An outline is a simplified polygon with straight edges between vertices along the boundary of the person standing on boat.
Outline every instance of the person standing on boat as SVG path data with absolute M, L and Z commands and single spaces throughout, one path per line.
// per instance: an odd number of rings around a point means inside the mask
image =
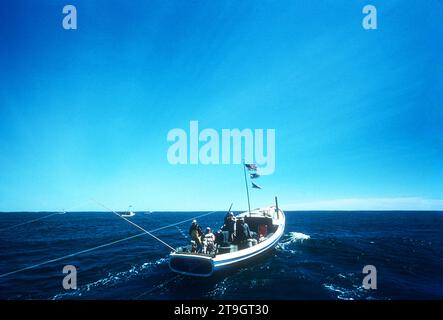
M 232 215 L 233 217 L 233 213 L 230 211 L 228 212 L 227 213 L 224 218 L 224 225 L 227 225 L 229 220 Z
M 233 213 L 231 212 L 229 212 L 225 218 L 225 223 L 222 229 L 222 230 L 230 232 L 229 233 L 229 241 L 232 242 L 233 242 L 236 234 L 236 219 Z
M 196 251 L 199 252 L 201 251 L 202 247 L 202 240 L 201 240 L 203 233 L 200 226 L 198 224 L 196 220 L 194 219 L 189 230 L 189 234 L 191 238 L 191 241 L 194 241 L 196 245 Z
M 205 234 L 203 238 L 203 251 L 204 253 L 208 254 L 212 253 L 215 249 L 215 236 L 212 232 L 211 228 L 207 226 Z
M 236 240 L 237 240 L 239 245 L 243 246 L 247 243 L 248 239 L 252 238 L 252 235 L 249 227 L 247 223 L 246 224 L 243 217 L 242 217 L 238 220 L 236 236 Z

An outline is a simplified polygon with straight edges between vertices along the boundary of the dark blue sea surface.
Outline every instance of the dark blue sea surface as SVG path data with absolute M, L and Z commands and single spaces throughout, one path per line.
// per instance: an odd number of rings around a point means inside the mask
M 275 251 L 252 264 L 207 278 L 193 278 L 174 274 L 168 268 L 168 248 L 148 235 L 144 235 L 76 255 L 69 255 L 141 233 L 138 229 L 111 213 L 99 212 L 73 212 L 53 215 L 40 220 L 14 227 L 15 225 L 52 214 L 47 212 L 21 213 L 0 213 L 0 299 L 443 299 L 443 212 L 311 212 L 286 212 L 286 227 L 284 235 Z M 198 212 L 137 212 L 130 220 L 149 230 L 166 226 L 204 213 Z M 187 243 L 186 235 L 189 223 L 156 231 L 155 235 L 175 247 Z M 65 265 L 75 265 L 78 270 L 77 290 L 64 290 L 62 284 L 65 274 L 61 271 Z M 364 265 L 374 265 L 377 269 L 377 290 L 367 290 L 362 287 Z M 220 227 L 224 212 L 218 212 L 199 219 L 201 226 Z M 6 275 L 10 272 L 33 266 L 26 270 Z

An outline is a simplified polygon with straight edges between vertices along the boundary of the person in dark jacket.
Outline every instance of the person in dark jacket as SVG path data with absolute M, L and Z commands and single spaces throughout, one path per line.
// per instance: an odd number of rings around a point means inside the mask
M 234 215 L 231 215 L 228 220 L 226 225 L 229 232 L 229 241 L 232 242 L 235 240 L 236 234 L 236 219 Z
M 189 230 L 189 234 L 191 238 L 191 241 L 194 241 L 196 245 L 196 251 L 199 252 L 201 251 L 202 247 L 202 237 L 203 233 L 201 228 L 198 224 L 196 220 L 193 220 L 191 226 Z
M 240 218 L 237 225 L 236 238 L 236 239 L 239 244 L 240 245 L 244 245 L 247 241 L 248 239 L 252 238 L 250 229 L 247 223 L 245 223 L 244 218 Z
M 234 215 L 230 210 L 225 216 L 224 219 L 224 224 L 227 225 L 229 221 Z
M 227 212 L 229 213 L 225 216 L 224 223 L 224 224 L 221 230 L 224 231 L 228 231 L 229 233 L 229 237 L 228 241 L 231 242 L 233 242 L 236 234 L 236 219 L 233 213 L 231 212 Z

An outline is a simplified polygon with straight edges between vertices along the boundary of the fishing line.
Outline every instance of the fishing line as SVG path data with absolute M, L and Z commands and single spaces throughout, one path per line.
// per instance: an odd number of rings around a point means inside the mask
M 3 231 L 15 228 L 16 227 L 22 226 L 31 223 L 36 222 L 43 219 L 48 218 L 52 216 L 61 214 L 61 212 L 56 212 L 42 217 L 31 220 L 21 223 L 14 225 L 1 229 L 0 230 L 1 231 Z
M 85 253 L 101 248 L 105 247 L 127 240 L 143 235 L 145 234 L 143 233 L 135 235 L 122 239 L 118 240 L 91 248 L 80 251 L 67 255 L 40 263 L 33 265 L 14 271 L 13 271 L 3 274 L 0 275 L 0 278 L 17 273 L 31 269 L 39 267 L 43 265 L 44 265 L 62 260 L 67 258 L 74 257 L 81 254 Z
M 182 224 L 186 222 L 192 221 L 192 220 L 200 218 L 217 212 L 219 211 L 212 211 L 208 213 L 207 213 L 197 216 L 172 224 L 152 230 L 149 231 L 152 232 L 159 231 L 161 230 L 172 227 Z
M 24 271 L 36 268 L 51 263 L 56 262 L 82 254 L 86 253 L 102 248 L 118 243 L 125 241 L 145 235 L 146 233 L 143 232 L 138 234 L 114 241 L 104 244 L 91 248 L 83 250 L 70 254 L 57 258 L 49 260 L 36 264 L 6 273 L 0 275 L 0 279 L 1 278 Z M 172 224 L 154 229 L 148 232 L 156 232 L 161 230 L 179 225 L 193 220 L 199 218 L 200 218 L 214 213 L 218 211 L 214 211 L 207 213 Z
M 92 201 L 90 201 L 90 200 L 86 202 L 75 206 L 63 211 L 52 213 L 48 215 L 38 218 L 27 221 L 11 226 L 1 229 L 0 230 L 1 231 L 3 231 L 11 229 L 28 224 L 42 220 L 46 218 L 48 218 L 55 215 L 64 214 L 69 211 L 76 208 L 81 207 Z
M 189 239 L 188 237 L 184 232 L 179 226 L 176 226 L 176 228 L 179 232 L 185 239 Z
M 174 248 L 168 244 L 166 242 L 155 236 L 150 232 L 146 230 L 140 226 L 119 214 L 115 211 L 109 208 L 97 201 L 93 199 L 91 200 L 95 202 L 99 205 L 115 214 L 119 217 L 123 219 L 136 227 L 152 237 L 160 242 L 175 252 L 176 252 L 175 248 Z

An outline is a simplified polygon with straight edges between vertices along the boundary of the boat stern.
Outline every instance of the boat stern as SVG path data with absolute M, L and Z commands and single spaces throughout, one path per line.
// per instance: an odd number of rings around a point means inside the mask
M 187 253 L 178 253 L 174 252 L 170 254 L 169 261 L 169 266 L 172 271 L 178 273 L 186 275 L 194 276 L 207 277 L 211 276 L 214 270 L 213 261 L 211 257 L 202 255 Z

